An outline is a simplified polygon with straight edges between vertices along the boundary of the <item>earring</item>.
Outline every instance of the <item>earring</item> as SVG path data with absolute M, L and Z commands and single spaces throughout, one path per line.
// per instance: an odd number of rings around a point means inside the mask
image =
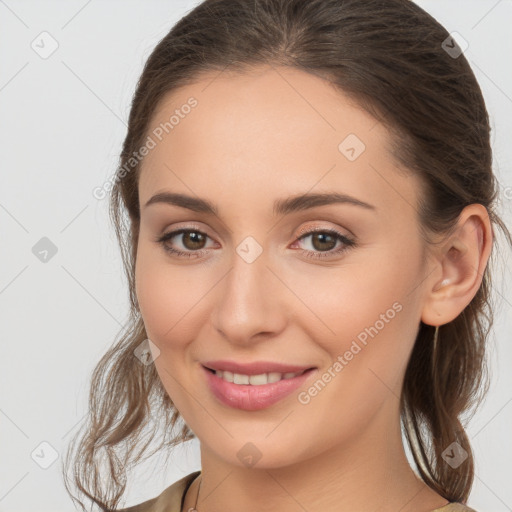
M 435 359 L 437 348 L 438 336 L 439 330 L 439 326 L 436 326 L 434 335 L 433 346 L 433 354 L 432 358 L 434 362 L 435 360 Z
M 435 379 L 436 371 L 436 366 L 435 364 L 436 360 L 436 356 L 437 346 L 438 336 L 439 326 L 436 326 L 435 329 L 433 342 L 432 357 L 432 365 L 431 369 L 433 378 Z

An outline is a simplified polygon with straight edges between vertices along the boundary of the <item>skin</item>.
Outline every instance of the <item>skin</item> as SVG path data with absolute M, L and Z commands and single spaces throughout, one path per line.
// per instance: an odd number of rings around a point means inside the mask
M 165 389 L 200 442 L 203 481 L 197 508 L 199 512 L 248 510 L 428 512 L 448 502 L 415 475 L 405 455 L 399 427 L 399 399 L 404 373 L 421 322 L 439 326 L 455 318 L 477 293 L 492 244 L 492 230 L 484 206 L 471 204 L 462 212 L 455 233 L 441 245 L 429 246 L 420 233 L 417 208 L 421 187 L 417 177 L 399 169 L 389 150 L 389 134 L 385 127 L 322 79 L 295 69 L 262 67 L 245 74 L 214 73 L 202 75 L 198 82 L 168 94 L 152 117 L 149 133 L 193 96 L 199 104 L 170 131 L 143 160 L 139 185 L 141 216 L 136 268 L 136 292 L 148 336 L 158 349 L 154 362 Z M 215 359 L 243 361 L 270 360 L 318 367 L 318 374 L 297 391 L 267 409 L 249 412 L 222 405 L 207 387 L 199 362 Z M 297 393 L 308 389 L 349 347 L 365 328 L 373 325 L 395 302 L 402 308 L 307 405 L 298 402 Z M 284 216 L 272 216 L 273 200 L 301 193 L 329 191 L 348 194 L 375 207 L 375 211 L 349 204 L 326 205 Z M 157 203 L 144 207 L 150 197 L 165 190 L 208 199 L 218 206 L 218 215 L 198 213 L 169 204 Z M 155 238 L 174 230 L 189 226 L 208 235 L 202 245 L 179 234 L 166 244 L 187 253 L 204 249 L 200 258 L 181 258 L 167 253 Z M 301 229 L 335 229 L 358 242 L 340 254 L 333 253 L 343 242 L 322 245 L 312 234 L 300 240 Z M 367 148 L 351 162 L 337 148 L 348 134 L 356 134 Z M 235 250 L 248 235 L 260 245 L 263 253 L 249 264 Z M 236 454 L 250 441 L 262 455 L 253 467 L 245 466 Z M 195 504 L 198 478 L 187 493 L 183 511 Z M 308 259 L 300 250 L 333 255 L 324 259 Z

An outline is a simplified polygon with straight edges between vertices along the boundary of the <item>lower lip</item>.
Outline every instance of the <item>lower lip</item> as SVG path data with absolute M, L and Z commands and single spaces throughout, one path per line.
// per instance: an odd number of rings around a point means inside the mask
M 284 379 L 278 382 L 261 385 L 241 385 L 228 382 L 218 376 L 214 373 L 202 366 L 203 371 L 205 372 L 208 384 L 210 389 L 216 398 L 225 405 L 235 408 L 249 411 L 260 410 L 269 407 L 289 395 L 303 384 L 318 369 L 314 368 L 306 371 L 300 375 L 290 379 Z

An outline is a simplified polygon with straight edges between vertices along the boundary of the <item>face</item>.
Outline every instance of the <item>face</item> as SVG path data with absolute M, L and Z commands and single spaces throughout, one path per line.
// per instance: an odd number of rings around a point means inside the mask
M 142 163 L 139 187 L 141 218 L 136 267 L 136 293 L 148 336 L 157 348 L 155 366 L 168 394 L 205 449 L 227 463 L 242 466 L 244 450 L 258 453 L 260 467 L 279 467 L 310 458 L 329 450 L 346 450 L 357 445 L 357 439 L 368 425 L 390 425 L 389 418 L 397 419 L 401 383 L 421 318 L 424 241 L 420 233 L 416 208 L 420 191 L 418 179 L 399 170 L 389 151 L 390 136 L 384 127 L 324 80 L 296 69 L 264 67 L 245 75 L 211 74 L 167 96 L 153 116 L 148 133 L 156 143 Z M 264 385 L 228 383 L 202 366 L 217 361 L 245 364 L 262 361 L 308 369 L 302 376 Z M 341 199 L 335 202 L 318 199 L 287 201 L 308 194 Z M 184 204 L 161 195 L 168 193 L 191 197 Z M 214 212 L 207 211 L 198 198 L 214 206 Z M 246 369 L 246 374 L 262 373 L 260 368 Z

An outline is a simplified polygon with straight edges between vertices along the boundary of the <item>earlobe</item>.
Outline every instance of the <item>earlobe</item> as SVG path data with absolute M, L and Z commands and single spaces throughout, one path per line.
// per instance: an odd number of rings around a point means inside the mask
M 486 208 L 480 204 L 473 204 L 464 208 L 459 217 L 456 228 L 443 245 L 436 253 L 436 262 L 441 272 L 432 272 L 432 279 L 426 281 L 427 293 L 423 308 L 421 320 L 428 325 L 441 325 L 449 322 L 456 318 L 471 301 L 479 289 L 492 247 L 492 228 Z
M 435 291 L 437 291 L 442 288 L 446 286 L 451 283 L 451 280 L 447 278 L 444 278 L 440 283 L 435 285 Z

